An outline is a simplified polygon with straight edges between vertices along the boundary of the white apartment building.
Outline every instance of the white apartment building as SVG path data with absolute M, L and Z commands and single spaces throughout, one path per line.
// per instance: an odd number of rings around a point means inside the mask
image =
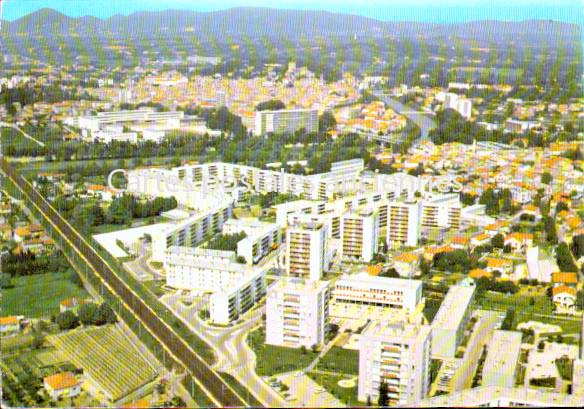
M 324 344 L 325 331 L 329 312 L 329 283 L 324 281 L 308 281 L 301 279 L 284 277 L 268 290 L 266 305 L 266 344 L 298 348 L 302 346 L 309 348 L 314 345 Z
M 208 193 L 229 194 L 238 189 L 242 189 L 247 192 L 270 193 L 286 193 L 304 197 L 311 200 L 330 200 L 336 193 L 357 187 L 352 185 L 347 188 L 347 181 L 357 181 L 364 168 L 364 162 L 361 158 L 333 163 L 329 172 L 311 175 L 299 175 L 278 171 L 262 169 L 244 165 L 216 162 L 199 165 L 188 165 L 174 168 L 169 170 L 163 169 L 147 169 L 146 171 L 155 172 L 157 179 L 163 182 L 156 182 L 172 186 L 181 182 L 189 185 L 193 189 L 201 189 Z
M 267 134 L 291 134 L 303 128 L 307 133 L 318 132 L 318 110 L 314 109 L 290 109 L 288 110 L 266 111 L 258 111 L 255 115 L 255 123 L 254 134 L 259 136 Z
M 324 225 L 315 223 L 305 223 L 289 227 L 286 236 L 286 272 L 288 276 L 308 279 L 313 281 L 320 280 L 327 265 L 326 254 L 327 256 L 327 233 Z
M 414 312 L 422 301 L 422 282 L 417 280 L 372 276 L 366 273 L 359 273 L 361 274 L 343 277 L 336 281 L 332 294 L 332 301 L 335 307 L 346 305 L 354 305 L 386 309 L 401 310 L 409 312 Z
M 159 112 L 150 108 L 144 108 L 136 110 L 127 110 L 107 112 L 99 112 L 95 115 L 79 117 L 77 122 L 84 136 L 92 135 L 109 125 L 119 124 L 148 123 L 152 124 L 156 123 L 161 125 L 166 129 L 175 129 L 180 128 L 181 120 L 184 120 L 184 112 L 178 111 Z
M 247 311 L 259 302 L 266 292 L 266 278 L 265 271 L 258 271 L 254 274 L 250 274 L 242 278 L 241 281 L 230 287 L 213 293 L 209 299 L 209 311 L 211 323 L 226 325 L 238 319 L 240 315 Z
M 262 222 L 256 219 L 251 218 L 249 219 L 230 219 L 225 222 L 223 226 L 223 234 L 234 234 L 244 232 L 246 233 L 246 237 L 237 243 L 237 255 L 244 257 L 248 264 L 255 264 L 272 251 L 276 249 L 282 242 L 282 233 L 280 228 L 277 224 Z
M 484 363 L 482 375 L 482 386 L 493 386 L 505 388 L 513 388 L 515 385 L 515 375 L 521 350 L 522 337 L 522 333 L 517 331 L 513 331 L 495 330 L 487 346 L 487 354 Z
M 371 208 L 364 208 L 360 210 L 346 214 L 341 219 L 341 243 L 340 254 L 342 258 L 354 259 L 369 262 L 377 252 L 379 231 L 379 213 Z
M 309 214 L 314 215 L 323 213 L 325 210 L 325 201 L 298 200 L 287 202 L 273 206 L 276 211 L 276 223 L 282 227 L 287 227 L 289 223 L 289 216 L 295 214 Z
M 394 246 L 405 246 L 414 247 L 418 245 L 418 241 L 420 237 L 420 227 L 422 208 L 422 202 L 415 200 L 408 200 L 405 202 L 395 202 L 389 203 L 388 209 L 387 240 L 388 244 Z
M 429 326 L 421 326 L 402 323 L 389 323 L 381 321 L 372 321 L 364 331 L 359 340 L 359 373 L 358 400 L 364 402 L 369 398 L 373 403 L 378 400 L 380 383 L 385 382 L 388 386 L 388 398 L 391 406 L 417 403 L 426 397 L 430 388 L 429 377 L 431 331 Z
M 430 197 L 424 198 L 422 206 L 422 215 L 421 224 L 422 228 L 446 228 L 459 229 L 461 218 L 461 210 L 462 208 L 458 192 L 450 194 L 432 195 Z
M 266 269 L 235 263 L 235 252 L 173 246 L 167 250 L 164 263 L 167 285 L 173 288 L 195 291 L 201 293 L 212 293 L 209 302 L 209 310 L 211 321 L 220 324 L 227 324 L 236 319 L 255 304 L 265 295 L 266 287 Z
M 471 305 L 475 295 L 476 286 L 469 286 L 455 285 L 450 288 L 443 301 L 432 323 L 432 357 L 454 358 L 458 347 L 462 341 L 465 329 L 471 316 Z
M 202 292 L 217 292 L 232 287 L 247 276 L 254 274 L 259 270 L 253 267 L 235 262 L 236 256 L 235 252 L 186 247 L 172 246 L 166 250 L 164 263 L 167 285 L 173 288 L 191 290 Z
M 465 119 L 470 119 L 472 115 L 472 101 L 464 97 L 462 97 L 454 93 L 446 93 L 444 97 L 444 108 L 446 109 L 450 108 L 460 113 Z
M 222 205 L 214 208 L 206 212 L 197 214 L 171 224 L 152 235 L 152 261 L 164 262 L 165 258 L 165 254 L 167 249 L 173 246 L 186 247 L 194 247 L 221 231 L 223 225 L 232 215 L 232 202 L 226 202 Z

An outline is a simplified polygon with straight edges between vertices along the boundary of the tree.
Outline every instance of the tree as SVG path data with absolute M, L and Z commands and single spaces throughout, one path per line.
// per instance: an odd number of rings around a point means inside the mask
M 379 391 L 378 406 L 381 407 L 387 407 L 389 406 L 388 385 L 386 382 L 382 381 L 379 387 Z
M 423 255 L 421 256 L 420 257 L 420 261 L 419 263 L 420 269 L 422 276 L 426 276 L 430 274 L 431 267 Z
M 330 130 L 335 128 L 337 124 L 336 120 L 332 112 L 328 111 L 324 111 L 322 115 L 319 118 L 319 132 L 321 133 L 325 133 Z
M 282 110 L 286 108 L 286 106 L 282 101 L 278 100 L 268 100 L 270 101 L 265 101 L 258 104 L 256 106 L 255 110 L 258 111 L 267 111 Z
M 61 330 L 67 330 L 76 328 L 79 324 L 79 320 L 77 316 L 71 311 L 66 311 L 56 316 L 56 322 Z
M 12 280 L 10 275 L 4 273 L 0 273 L 0 289 L 6 289 L 11 287 L 12 285 Z
M 32 332 L 33 337 L 32 342 L 32 348 L 35 349 L 40 349 L 44 343 L 45 339 L 45 337 L 42 332 L 36 330 Z
M 108 304 L 104 302 L 97 308 L 95 315 L 94 321 L 94 325 L 100 325 L 116 323 L 117 319 L 114 312 Z
M 547 243 L 552 244 L 557 244 L 558 240 L 556 225 L 555 221 L 552 217 L 546 216 L 543 218 L 544 230 L 546 235 L 546 239 Z
M 561 242 L 558 246 L 556 250 L 556 260 L 560 271 L 565 272 L 577 272 L 578 270 L 576 265 L 574 262 L 572 255 L 568 246 L 565 242 Z
M 95 319 L 97 318 L 96 314 L 98 307 L 95 303 L 84 303 L 79 307 L 78 312 L 78 316 L 81 324 L 86 325 L 95 325 Z
M 555 213 L 557 216 L 560 212 L 565 211 L 569 211 L 569 206 L 564 202 L 561 201 L 556 204 Z
M 499 233 L 498 232 L 491 240 L 491 245 L 495 248 L 497 248 L 502 249 L 504 246 L 504 238 L 503 234 Z
M 577 259 L 578 259 L 583 256 L 584 256 L 584 234 L 580 234 L 573 237 L 572 244 L 572 252 Z

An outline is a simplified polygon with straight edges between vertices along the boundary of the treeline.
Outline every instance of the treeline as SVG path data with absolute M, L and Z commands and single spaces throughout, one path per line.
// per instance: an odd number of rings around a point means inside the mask
M 94 99 L 87 93 L 81 94 L 62 86 L 62 84 L 56 82 L 49 85 L 43 86 L 33 86 L 29 84 L 22 85 L 11 88 L 4 88 L 0 94 L 0 104 L 5 106 L 9 114 L 13 115 L 17 112 L 13 104 L 18 103 L 22 107 L 41 101 L 49 103 L 61 102 L 67 100 L 81 99 L 88 100 Z
M 87 326 L 87 325 L 100 326 L 108 324 L 112 324 L 117 322 L 117 318 L 111 307 L 105 302 L 99 305 L 89 302 L 85 302 L 78 307 L 77 314 L 70 310 L 64 311 L 51 319 L 58 325 L 61 330 L 68 330 L 76 328 L 81 324 Z
M 467 120 L 459 113 L 452 109 L 446 109 L 435 114 L 439 126 L 429 131 L 429 136 L 433 143 L 437 145 L 456 142 L 466 144 L 471 144 L 475 141 L 488 141 L 509 144 L 515 139 L 519 137 L 526 137 L 529 147 L 543 147 L 552 142 L 565 140 L 566 141 L 576 140 L 578 136 L 578 129 L 572 125 L 562 132 L 558 131 L 551 126 L 548 132 L 536 132 L 532 130 L 519 134 L 515 133 L 505 132 L 501 129 L 490 131 L 478 125 L 477 122 Z
M 60 251 L 56 251 L 50 254 L 38 254 L 28 251 L 17 253 L 11 251 L 1 257 L 2 273 L 11 277 L 56 272 L 65 272 L 71 270 L 71 267 Z
M 166 198 L 158 197 L 151 200 L 139 199 L 131 195 L 126 194 L 122 196 L 114 198 L 107 209 L 108 210 L 104 210 L 100 203 L 95 202 L 89 203 L 84 203 L 81 199 L 76 197 L 70 198 L 59 196 L 53 200 L 53 206 L 59 210 L 63 216 L 83 231 L 88 231 L 88 229 L 105 224 L 115 224 L 126 225 L 131 223 L 134 218 L 143 218 L 159 216 L 162 212 L 171 210 L 177 207 L 177 200 L 173 197 Z

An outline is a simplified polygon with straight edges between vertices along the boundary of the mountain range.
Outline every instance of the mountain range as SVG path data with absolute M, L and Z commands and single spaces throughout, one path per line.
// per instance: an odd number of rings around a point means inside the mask
M 383 21 L 361 16 L 320 11 L 307 11 L 244 7 L 211 12 L 200 12 L 177 10 L 170 10 L 159 12 L 137 12 L 127 16 L 117 15 L 104 19 L 89 16 L 73 18 L 51 9 L 42 9 L 11 22 L 3 21 L 2 32 L 9 35 L 71 36 L 88 37 L 106 35 L 115 38 L 125 38 L 180 37 L 187 34 L 216 39 L 233 38 L 285 38 L 293 40 L 302 38 L 329 37 L 366 37 L 379 38 L 389 36 L 419 38 L 454 37 L 493 41 L 512 39 L 530 41 L 579 41 L 582 28 L 576 24 L 547 20 L 530 20 L 517 22 L 497 21 L 492 20 L 449 24 Z

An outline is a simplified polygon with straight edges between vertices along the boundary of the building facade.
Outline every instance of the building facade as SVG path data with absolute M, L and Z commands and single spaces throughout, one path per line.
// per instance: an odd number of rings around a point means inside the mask
M 387 383 L 389 402 L 391 406 L 418 403 L 427 396 L 430 384 L 429 370 L 430 360 L 431 331 L 429 326 L 419 326 L 400 323 L 395 324 L 379 321 L 373 321 L 364 331 L 359 341 L 359 373 L 358 400 L 364 402 L 369 398 L 372 402 L 376 402 L 379 396 L 380 383 Z
M 323 345 L 329 310 L 329 283 L 324 281 L 308 281 L 296 278 L 290 278 L 284 277 L 268 290 L 266 306 L 266 344 L 297 348 L 303 346 L 309 348 L 315 345 Z

